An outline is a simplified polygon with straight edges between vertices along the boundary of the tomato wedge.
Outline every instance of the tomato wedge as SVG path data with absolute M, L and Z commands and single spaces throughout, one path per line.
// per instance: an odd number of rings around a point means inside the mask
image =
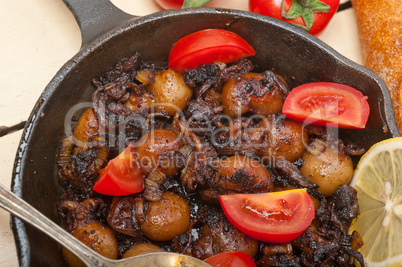
M 223 210 L 228 219 L 236 228 L 252 238 L 265 242 L 276 243 L 285 243 L 293 240 L 302 234 L 311 223 L 315 215 L 314 205 L 308 193 L 303 189 L 295 189 L 280 192 L 253 194 L 244 194 L 220 195 L 220 202 Z
M 214 267 L 252 267 L 256 266 L 252 256 L 249 254 L 244 252 L 238 251 L 234 251 L 230 252 L 225 252 L 209 257 L 203 261 Z
M 232 62 L 244 57 L 255 55 L 254 49 L 243 39 L 238 35 L 229 31 L 218 29 L 206 29 L 188 35 L 180 39 L 175 43 L 170 52 L 168 67 L 182 74 L 184 73 L 185 69 L 192 69 L 204 64 L 210 64 L 217 61 L 227 63 Z
M 108 162 L 107 166 L 99 171 L 99 177 L 93 188 L 93 190 L 101 194 L 115 196 L 121 196 L 141 192 L 145 186 L 143 184 L 144 176 L 137 161 L 134 145 L 129 145 L 121 154 Z
M 369 117 L 370 109 L 366 97 L 359 91 L 349 86 L 337 83 L 321 82 L 310 83 L 299 86 L 291 90 L 284 102 L 282 113 L 290 118 L 310 124 L 323 125 L 329 127 L 354 128 L 363 129 Z

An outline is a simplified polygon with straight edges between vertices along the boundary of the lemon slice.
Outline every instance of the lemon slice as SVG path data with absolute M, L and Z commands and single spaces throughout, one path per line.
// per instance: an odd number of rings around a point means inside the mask
M 355 171 L 351 184 L 358 192 L 358 199 L 361 213 L 351 226 L 350 231 L 357 230 L 362 237 L 364 242 L 361 252 L 365 259 L 367 266 L 402 266 L 402 137 L 398 137 L 382 141 L 372 146 L 363 156 L 359 162 Z

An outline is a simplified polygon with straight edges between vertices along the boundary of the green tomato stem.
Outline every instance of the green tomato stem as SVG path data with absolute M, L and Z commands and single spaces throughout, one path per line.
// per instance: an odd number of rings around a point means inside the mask
M 206 4 L 212 0 L 184 0 L 184 2 L 182 8 L 182 9 L 196 7 L 201 7 L 205 5 Z
M 287 12 L 286 11 L 284 5 L 284 0 L 282 0 L 281 5 L 281 15 L 286 19 L 295 19 L 301 16 L 305 24 L 306 25 L 294 24 L 297 26 L 307 31 L 311 29 L 314 23 L 314 13 L 320 13 L 318 12 L 327 13 L 330 11 L 330 6 L 324 2 L 317 0 L 292 0 L 292 4 Z
M 310 3 L 310 0 L 299 0 L 299 2 L 304 8 L 309 7 Z

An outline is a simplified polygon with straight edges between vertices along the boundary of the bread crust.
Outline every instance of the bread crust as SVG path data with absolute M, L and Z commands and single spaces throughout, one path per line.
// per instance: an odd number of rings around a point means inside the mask
M 399 131 L 402 133 L 402 0 L 352 0 L 352 4 L 355 12 L 362 55 L 363 64 L 377 74 L 386 84 L 392 99 Z

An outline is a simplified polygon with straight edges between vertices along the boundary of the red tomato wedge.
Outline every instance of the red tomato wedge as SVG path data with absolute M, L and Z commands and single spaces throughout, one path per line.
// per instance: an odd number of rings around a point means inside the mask
M 220 202 L 223 210 L 229 221 L 239 230 L 245 234 L 257 240 L 273 243 L 285 243 L 293 240 L 302 234 L 311 223 L 315 216 L 315 211 L 313 202 L 307 192 L 303 189 L 294 189 L 285 191 L 268 193 L 252 194 L 244 194 L 220 195 Z
M 359 91 L 349 86 L 337 83 L 321 82 L 310 83 L 299 86 L 291 90 L 284 102 L 282 113 L 288 117 L 309 124 L 323 125 L 329 127 L 352 128 L 364 128 L 369 117 L 370 109 L 366 97 Z
M 121 196 L 141 192 L 145 186 L 143 184 L 144 176 L 137 161 L 135 149 L 132 145 L 129 145 L 120 155 L 108 162 L 107 166 L 99 171 L 99 177 L 93 188 L 93 190 L 101 194 L 115 196 Z
M 238 35 L 232 32 L 219 29 L 206 29 L 188 35 L 180 39 L 175 43 L 170 52 L 168 67 L 180 73 L 184 73 L 185 69 L 192 69 L 204 64 L 210 64 L 217 61 L 227 63 L 232 62 L 244 57 L 255 55 L 254 49 L 243 39 Z
M 247 253 L 238 251 L 234 251 L 230 252 L 225 252 L 209 257 L 203 261 L 214 267 L 255 267 L 256 265 L 251 255 Z

